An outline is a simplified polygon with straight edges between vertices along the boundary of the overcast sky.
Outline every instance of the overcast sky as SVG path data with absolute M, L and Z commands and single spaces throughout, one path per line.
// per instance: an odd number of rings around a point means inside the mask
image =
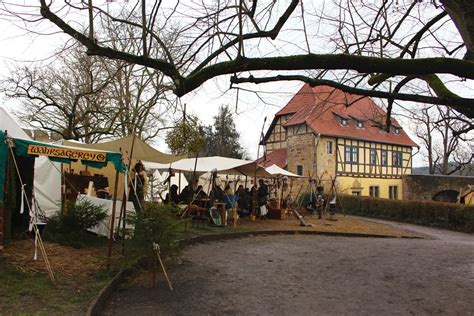
M 251 158 L 257 158 L 259 136 L 266 116 L 265 132 L 273 118 L 274 114 L 289 101 L 302 85 L 302 83 L 290 82 L 282 82 L 260 85 L 242 85 L 237 98 L 237 90 L 229 89 L 229 77 L 220 77 L 208 81 L 200 88 L 181 98 L 179 103 L 187 105 L 187 113 L 197 115 L 204 124 L 211 124 L 217 112 L 220 105 L 227 104 L 234 110 L 235 124 L 240 135 L 242 145 Z M 0 16 L 0 47 L 4 48 L 0 52 L 0 75 L 4 76 L 8 75 L 9 70 L 16 65 L 28 65 L 28 62 L 43 61 L 47 65 L 53 61 L 47 58 L 69 37 L 57 34 L 48 36 L 32 34 L 21 29 L 21 25 L 13 26 L 10 21 L 4 21 Z M 8 100 L 2 96 L 2 105 L 11 111 L 21 105 L 17 100 Z M 168 151 L 163 140 L 165 133 L 163 132 L 156 141 L 154 145 L 163 151 Z M 424 164 L 419 154 L 414 157 L 414 165 L 418 166 Z M 402 125 L 409 134 L 416 141 L 409 129 L 405 120 Z M 260 156 L 264 149 L 260 148 Z

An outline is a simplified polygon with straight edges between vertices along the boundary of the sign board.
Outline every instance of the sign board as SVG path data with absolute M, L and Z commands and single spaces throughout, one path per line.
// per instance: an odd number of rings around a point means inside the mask
M 28 144 L 28 154 L 35 155 L 46 156 L 50 157 L 61 158 L 77 160 L 84 160 L 100 162 L 106 162 L 106 152 L 101 152 L 91 151 L 78 149 L 66 148 L 52 147 L 41 145 L 36 145 Z

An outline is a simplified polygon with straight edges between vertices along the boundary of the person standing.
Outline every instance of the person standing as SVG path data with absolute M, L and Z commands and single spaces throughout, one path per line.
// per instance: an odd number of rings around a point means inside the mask
M 259 179 L 259 186 L 257 190 L 257 197 L 258 207 L 260 214 L 261 217 L 265 217 L 268 212 L 266 205 L 267 205 L 269 192 L 268 191 L 268 186 L 264 183 L 263 179 Z
M 132 179 L 132 182 L 130 186 L 129 201 L 133 202 L 135 210 L 138 212 L 142 211 L 144 207 L 145 186 L 146 184 L 146 172 L 144 166 L 140 160 L 135 165 L 133 169 L 134 175 Z

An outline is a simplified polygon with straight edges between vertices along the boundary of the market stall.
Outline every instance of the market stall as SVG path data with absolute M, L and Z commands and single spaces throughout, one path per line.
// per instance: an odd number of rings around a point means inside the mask
M 6 229 L 8 229 L 10 224 L 5 221 L 11 215 L 12 209 L 4 206 L 20 205 L 17 213 L 28 215 L 21 216 L 29 221 L 29 230 L 34 232 L 35 238 L 35 246 L 38 246 L 48 267 L 48 260 L 43 246 L 39 228 L 41 223 L 45 218 L 35 198 L 35 193 L 32 186 L 32 180 L 27 178 L 34 173 L 33 172 L 34 161 L 36 157 L 43 156 L 47 157 L 52 161 L 63 163 L 69 163 L 72 161 L 79 161 L 84 165 L 96 168 L 102 168 L 110 163 L 114 166 L 116 172 L 115 179 L 115 188 L 117 188 L 118 177 L 119 173 L 125 171 L 125 166 L 122 161 L 122 153 L 97 150 L 93 151 L 75 147 L 52 144 L 10 137 L 4 132 L 0 130 L 0 245 L 3 246 Z M 113 196 L 111 220 L 109 227 L 114 227 L 117 197 L 117 191 L 115 191 Z M 17 184 L 11 187 L 6 198 L 4 194 L 6 182 L 7 178 L 13 179 L 17 179 Z M 51 270 L 49 269 L 51 279 L 54 281 L 54 277 Z M 113 229 L 110 229 L 110 237 L 112 237 Z M 59 172 L 56 170 L 50 170 L 51 173 Z M 109 256 L 111 249 L 111 243 L 109 249 Z M 34 258 L 36 258 L 36 247 Z
M 53 162 L 45 156 L 40 156 L 35 159 L 34 163 L 34 167 L 32 171 L 33 177 L 33 184 L 35 193 L 35 197 L 38 202 L 38 204 L 47 216 L 51 216 L 55 214 L 59 211 L 59 207 L 61 203 L 61 175 L 59 172 L 55 173 L 50 172 L 55 169 L 61 169 L 61 164 Z M 31 137 L 24 131 L 20 125 L 4 108 L 0 107 L 0 131 L 7 131 L 9 136 L 19 139 L 31 140 Z
M 143 162 L 147 168 L 146 162 L 168 164 L 184 157 L 173 155 L 160 152 L 149 145 L 136 136 L 130 135 L 122 138 L 110 141 L 92 144 L 88 144 L 71 140 L 64 140 L 62 144 L 66 145 L 91 150 L 101 150 L 119 152 L 122 154 L 124 162 L 128 167 L 126 173 L 121 174 L 118 183 L 119 200 L 125 198 L 125 175 L 127 178 L 127 182 L 130 183 L 132 175 L 131 169 L 139 161 Z M 87 182 L 86 178 L 102 175 L 108 179 L 109 189 L 111 191 L 115 190 L 113 179 L 115 171 L 111 165 L 99 170 L 91 166 L 84 166 L 76 162 L 64 165 L 64 173 L 66 178 L 74 179 L 74 181 Z M 83 191 L 75 193 L 80 195 Z M 69 192 L 69 194 L 74 195 L 74 192 Z

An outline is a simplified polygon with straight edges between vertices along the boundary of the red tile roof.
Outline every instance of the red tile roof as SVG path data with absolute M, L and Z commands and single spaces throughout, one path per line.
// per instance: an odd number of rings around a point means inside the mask
M 266 154 L 266 156 L 258 158 L 257 163 L 261 164 L 265 167 L 268 167 L 274 164 L 275 164 L 281 168 L 285 168 L 287 164 L 287 149 L 285 148 L 280 148 L 282 149 L 277 149 L 270 152 Z M 264 161 L 264 157 L 266 158 Z
M 377 142 L 414 147 L 419 146 L 413 142 L 401 127 L 396 120 L 392 118 L 392 126 L 400 128 L 400 133 L 396 135 L 393 129 L 388 133 L 384 131 L 380 128 L 380 124 L 385 125 L 386 112 L 374 103 L 370 98 L 352 94 L 346 93 L 341 90 L 326 86 L 317 86 L 312 88 L 306 83 L 295 96 L 290 100 L 288 104 L 275 115 L 277 116 L 294 113 L 286 122 L 283 126 L 287 127 L 293 125 L 306 124 L 316 133 L 323 135 L 373 141 Z M 348 125 L 342 126 L 337 116 L 348 119 Z M 356 126 L 357 121 L 362 122 L 364 127 L 360 128 Z

